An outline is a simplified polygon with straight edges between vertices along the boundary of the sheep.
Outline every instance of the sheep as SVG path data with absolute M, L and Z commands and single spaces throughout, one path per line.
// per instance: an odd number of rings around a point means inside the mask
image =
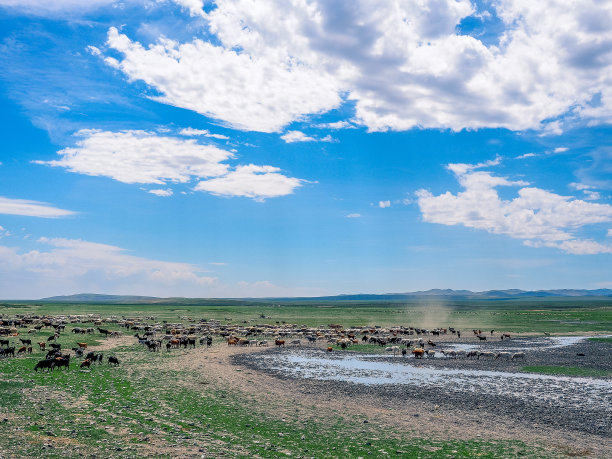
M 525 353 L 523 352 L 518 352 L 513 354 L 510 360 L 516 360 L 520 359 L 524 360 L 525 358 Z

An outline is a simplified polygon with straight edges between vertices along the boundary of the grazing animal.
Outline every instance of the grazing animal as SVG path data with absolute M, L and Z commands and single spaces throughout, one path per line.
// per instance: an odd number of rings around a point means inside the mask
M 333 348 L 331 347 L 327 347 L 326 352 L 332 352 L 333 350 Z
M 401 350 L 402 355 L 404 358 L 407 354 L 407 351 L 405 348 Z
M 40 348 L 41 351 L 44 351 L 46 348 L 46 342 L 39 342 L 38 344 Z
M 23 353 L 25 353 L 27 349 L 27 347 L 25 346 L 23 346 L 19 348 L 17 352 L 18 354 Z
M 0 341 L 0 345 L 2 346 L 6 345 L 7 347 L 9 344 L 9 340 L 7 339 L 1 339 Z
M 33 353 L 33 349 L 32 346 L 28 346 L 26 351 L 28 354 L 32 354 Z
M 234 345 L 235 347 L 238 343 L 238 339 L 234 338 L 229 338 L 227 341 L 228 346 Z
M 47 368 L 48 372 L 53 371 L 55 365 L 55 361 L 51 359 L 40 360 L 35 366 L 33 371 L 38 372 L 38 368 L 42 370 Z
M 501 358 L 510 359 L 512 354 L 509 352 L 498 352 L 496 356 L 496 360 L 497 359 Z
M 80 364 L 80 368 L 85 368 L 85 367 L 89 368 L 91 365 L 91 361 L 89 359 L 86 359 Z
M 22 339 L 20 338 L 21 343 L 24 345 L 31 345 L 31 339 Z
M 110 331 L 106 329 L 98 328 L 99 333 L 103 334 L 107 337 L 110 332 Z
M 485 336 L 477 335 L 478 339 L 481 341 L 486 341 L 487 337 Z
M 421 348 L 415 348 L 412 352 L 415 358 L 419 359 L 423 358 L 424 354 L 425 354 L 425 350 Z
M 294 340 L 289 343 L 289 344 L 294 345 L 299 345 L 301 344 L 301 340 L 297 339 L 298 340 Z
M 52 335 L 47 338 L 47 342 L 51 341 L 55 341 L 56 339 L 56 335 Z
M 389 352 L 393 352 L 393 355 L 396 356 L 399 352 L 399 346 L 390 346 L 385 349 L 385 351 Z
M 55 350 L 60 350 L 61 348 L 61 344 L 51 343 L 50 346 Z
M 55 360 L 54 366 L 58 368 L 63 367 L 64 367 L 67 369 L 69 369 L 69 358 L 61 357 L 56 357 Z
M 268 341 L 266 340 L 262 340 L 258 342 L 258 346 L 268 346 Z
M 89 344 L 85 343 L 77 342 L 77 344 L 79 347 L 79 348 L 83 349 L 87 349 L 88 345 Z
M 109 355 L 108 360 L 109 365 L 113 365 L 118 366 L 119 364 L 119 360 L 114 356 L 110 356 Z
M 277 339 L 275 341 L 275 345 L 279 347 L 284 347 L 285 345 L 285 340 L 281 340 Z
M 512 355 L 511 360 L 516 360 L 520 359 L 524 360 L 525 358 L 525 353 L 523 352 L 517 352 Z

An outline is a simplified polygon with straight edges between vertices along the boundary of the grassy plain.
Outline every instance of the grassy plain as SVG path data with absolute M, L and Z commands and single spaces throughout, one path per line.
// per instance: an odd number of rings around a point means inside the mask
M 393 423 L 364 423 L 364 418 L 317 407 L 287 406 L 285 402 L 255 398 L 215 381 L 205 364 L 201 369 L 174 364 L 181 358 L 189 358 L 190 350 L 155 353 L 148 352 L 132 338 L 106 339 L 101 335 L 72 335 L 69 325 L 58 341 L 65 348 L 73 347 L 76 341 L 86 340 L 92 346 L 103 344 L 105 356 L 116 355 L 122 363 L 117 369 L 105 363 L 81 371 L 75 361 L 67 372 L 35 373 L 32 369 L 43 353 L 0 360 L 0 449 L 1 457 L 289 457 L 545 457 L 554 457 L 556 453 L 520 440 L 494 440 L 433 437 L 426 432 L 404 431 L 393 427 Z M 522 301 L 513 304 L 506 302 L 487 302 L 487 307 L 464 304 L 299 304 L 235 306 L 66 304 L 0 304 L 1 315 L 28 314 L 46 315 L 98 313 L 103 317 L 153 317 L 155 321 L 182 322 L 204 318 L 236 323 L 294 323 L 318 326 L 339 323 L 345 325 L 377 325 L 453 326 L 461 328 L 493 328 L 514 333 L 612 332 L 612 305 L 608 303 L 527 304 Z M 36 342 L 44 340 L 51 332 L 43 330 L 27 337 Z M 219 338 L 210 352 L 224 344 Z M 108 325 L 109 329 L 120 330 L 116 325 Z

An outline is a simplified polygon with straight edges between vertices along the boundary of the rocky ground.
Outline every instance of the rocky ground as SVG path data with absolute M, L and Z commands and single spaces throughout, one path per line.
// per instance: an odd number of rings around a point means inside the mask
M 531 396 L 531 388 L 522 389 L 513 384 L 512 376 L 500 377 L 507 380 L 496 383 L 500 391 L 466 390 L 465 384 L 456 385 L 452 377 L 443 384 L 386 384 L 368 385 L 349 382 L 297 378 L 291 373 L 268 363 L 274 360 L 260 358 L 259 353 L 248 352 L 234 354 L 230 360 L 237 365 L 270 375 L 299 389 L 303 396 L 318 399 L 319 403 L 341 400 L 363 406 L 372 406 L 405 419 L 412 417 L 410 425 L 421 423 L 429 428 L 438 421 L 448 431 L 470 436 L 483 435 L 499 436 L 511 431 L 520 438 L 544 437 L 547 442 L 565 443 L 569 438 L 576 451 L 601 457 L 612 455 L 612 407 L 610 403 L 609 378 L 600 378 L 604 386 L 600 402 L 595 403 L 585 398 L 583 404 L 575 402 L 580 398 L 584 380 L 569 377 L 535 380 L 534 385 L 541 385 L 537 396 Z M 447 368 L 461 370 L 490 370 L 507 373 L 517 372 L 526 365 L 557 365 L 611 371 L 612 367 L 612 356 L 609 343 L 585 341 L 562 347 L 550 347 L 550 341 L 538 338 L 528 338 L 502 344 L 515 352 L 523 351 L 527 354 L 524 362 L 505 359 L 427 359 L 419 360 L 388 356 L 374 357 L 383 361 L 438 369 Z M 477 342 L 478 350 L 494 350 L 503 345 L 498 341 Z M 286 349 L 272 349 L 265 351 L 267 355 L 301 351 Z M 572 393 L 565 395 L 564 381 L 576 388 Z M 446 339 L 440 346 L 450 347 L 454 341 Z M 316 350 L 322 358 L 329 358 L 329 354 Z

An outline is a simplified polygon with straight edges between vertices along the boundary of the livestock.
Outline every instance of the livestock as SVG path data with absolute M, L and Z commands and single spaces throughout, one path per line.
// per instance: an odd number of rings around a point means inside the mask
M 425 350 L 421 348 L 415 348 L 412 352 L 412 353 L 416 359 L 417 357 L 418 359 L 423 358 L 424 354 L 425 354 Z
M 513 354 L 510 360 L 516 360 L 520 359 L 524 360 L 525 358 L 525 352 L 518 352 Z
M 437 346 L 435 345 L 437 344 L 432 341 L 433 340 L 428 340 L 427 344 L 433 347 Z
M 114 356 L 110 356 L 109 355 L 108 360 L 109 365 L 113 365 L 118 366 L 119 364 L 119 360 Z
M 506 359 L 510 359 L 512 354 L 509 352 L 498 352 L 496 356 L 496 359 L 502 358 Z
M 275 341 L 275 345 L 279 347 L 284 347 L 285 345 L 285 340 L 276 339 Z
M 88 369 L 91 365 L 91 361 L 89 359 L 86 359 L 80 364 L 80 368 L 85 368 L 86 366 Z
M 501 339 L 503 340 L 504 339 L 509 339 L 512 337 L 510 336 L 512 335 L 508 334 L 505 333 L 501 335 Z
M 268 345 L 268 341 L 266 340 L 262 340 L 260 341 L 259 341 L 257 345 L 260 346 L 262 346 L 267 347 Z
M 332 352 L 333 350 L 333 348 L 331 347 L 327 347 L 326 351 L 328 352 Z
M 20 338 L 21 343 L 24 345 L 31 345 L 32 343 L 31 344 L 31 339 L 24 339 Z
M 27 347 L 25 346 L 23 346 L 19 348 L 17 352 L 18 354 L 23 353 L 25 353 L 27 349 Z
M 99 328 L 97 328 L 99 332 L 99 333 L 104 334 L 105 336 L 109 336 L 107 335 L 111 332 L 109 330 L 97 327 Z
M 88 345 L 87 343 L 79 342 L 77 342 L 77 344 L 79 347 L 79 348 L 83 349 L 87 349 Z
M 60 350 L 61 348 L 61 344 L 53 343 L 51 343 L 50 346 L 55 350 Z
M 407 351 L 405 348 L 401 350 L 402 355 L 404 358 L 407 354 Z
M 299 345 L 301 344 L 301 340 L 297 339 L 298 340 L 294 340 L 289 343 L 291 345 Z
M 59 367 L 64 367 L 67 369 L 69 369 L 69 358 L 61 357 L 56 357 L 55 360 L 54 367 L 61 368 Z
M 0 346 L 4 346 L 4 345 L 8 346 L 9 344 L 9 340 L 7 339 L 1 339 L 0 342 Z
M 466 357 L 469 358 L 477 357 L 478 359 L 479 351 L 473 350 L 467 353 Z
M 52 359 L 45 359 L 40 361 L 35 365 L 34 370 L 36 372 L 38 372 L 38 369 L 46 369 L 49 371 L 47 372 L 53 371 L 55 365 L 55 361 Z
M 436 351 L 432 349 L 426 352 L 428 358 L 432 358 L 435 357 Z
M 56 335 L 52 335 L 47 338 L 47 342 L 51 341 L 55 341 L 56 339 Z
M 228 346 L 234 345 L 235 347 L 238 343 L 238 339 L 234 338 L 229 338 L 227 341 Z M 283 343 L 284 345 L 284 340 Z
M 396 356 L 399 352 L 399 346 L 391 346 L 384 349 L 386 350 L 384 351 L 389 352 L 393 352 L 393 355 Z
M 486 336 L 478 335 L 477 336 L 480 341 L 486 341 L 487 337 Z
M 46 342 L 39 342 L 38 344 L 40 348 L 41 351 L 44 351 L 46 348 Z

